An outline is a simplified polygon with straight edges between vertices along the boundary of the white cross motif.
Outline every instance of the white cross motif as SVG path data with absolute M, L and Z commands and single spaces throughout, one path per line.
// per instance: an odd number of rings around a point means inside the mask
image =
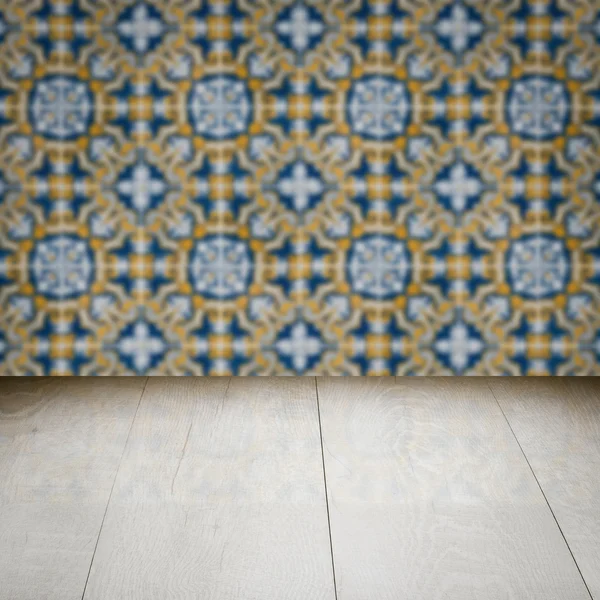
M 161 355 L 165 349 L 165 345 L 162 339 L 152 335 L 148 324 L 143 322 L 137 322 L 133 331 L 133 335 L 122 338 L 119 343 L 119 350 L 122 355 L 132 357 L 133 364 L 138 372 L 143 372 L 149 367 L 153 356 Z
M 450 328 L 449 337 L 440 339 L 435 342 L 435 350 L 440 354 L 447 355 L 448 360 L 454 369 L 458 372 L 462 372 L 467 365 L 470 357 L 480 354 L 484 346 L 479 338 L 470 337 L 468 327 L 462 322 L 457 322 Z
M 482 190 L 482 186 L 479 180 L 469 175 L 466 167 L 464 163 L 458 163 L 450 169 L 449 179 L 440 180 L 436 182 L 435 187 L 436 192 L 444 196 L 449 197 L 453 209 L 457 212 L 463 211 L 467 206 L 467 201 L 478 197 Z
M 132 20 L 119 22 L 117 26 L 120 35 L 125 38 L 131 38 L 133 46 L 137 52 L 141 54 L 147 51 L 152 40 L 160 37 L 163 33 L 163 25 L 161 21 L 150 16 L 147 4 L 139 4 L 134 9 L 132 15 Z
M 153 178 L 150 168 L 144 164 L 137 164 L 133 170 L 133 175 L 131 179 L 123 180 L 118 183 L 117 189 L 120 194 L 127 196 L 131 199 L 131 203 L 139 212 L 143 212 L 149 208 L 153 197 L 164 195 L 166 188 L 166 184 L 161 179 Z
M 309 173 L 306 164 L 302 162 L 298 162 L 293 166 L 292 176 L 282 179 L 278 184 L 278 188 L 281 194 L 289 197 L 293 199 L 293 205 L 297 211 L 302 211 L 308 208 L 311 197 L 322 193 L 324 188 L 320 180 L 315 177 L 311 177 Z
M 290 44 L 293 49 L 300 53 L 304 52 L 310 45 L 311 38 L 317 37 L 322 34 L 324 27 L 323 23 L 315 20 L 311 20 L 310 15 L 305 6 L 301 5 L 297 5 L 292 10 L 290 16 L 290 20 L 279 21 L 275 27 L 279 35 L 290 38 Z
M 469 15 L 466 8 L 461 4 L 457 4 L 452 7 L 451 17 L 440 20 L 436 26 L 437 33 L 440 37 L 449 39 L 450 46 L 455 54 L 459 54 L 465 51 L 468 47 L 471 38 L 475 38 L 479 36 L 483 29 L 482 23 L 469 19 Z
M 310 335 L 307 325 L 301 321 L 292 326 L 290 337 L 280 339 L 276 342 L 275 346 L 280 355 L 290 357 L 293 365 L 296 370 L 300 372 L 304 371 L 307 366 L 309 358 L 317 356 L 321 353 L 323 345 L 319 338 Z

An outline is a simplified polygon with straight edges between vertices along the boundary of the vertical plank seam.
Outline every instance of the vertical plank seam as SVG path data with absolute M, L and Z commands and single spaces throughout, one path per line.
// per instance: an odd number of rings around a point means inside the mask
M 330 512 L 329 508 L 328 493 L 324 454 L 324 449 L 321 420 L 319 396 L 318 390 L 317 377 L 315 377 L 315 388 L 317 404 L 317 412 L 318 418 L 320 439 L 324 485 L 324 489 L 326 505 L 330 551 L 334 591 L 335 600 L 337 600 L 337 585 L 333 547 L 331 528 Z
M 147 376 L 137 404 L 135 412 L 132 419 L 119 461 L 115 474 L 100 526 L 91 560 L 82 595 L 80 600 L 84 599 L 93 563 L 98 546 L 105 520 L 108 510 L 118 475 L 120 470 L 123 457 L 128 444 L 132 429 L 138 413 L 140 405 L 150 377 Z
M 590 590 L 564 533 L 539 480 L 508 418 L 493 390 L 492 386 L 486 381 L 487 386 L 495 400 L 513 436 L 530 470 L 547 505 L 566 546 L 570 554 L 589 596 L 591 600 L 594 600 Z

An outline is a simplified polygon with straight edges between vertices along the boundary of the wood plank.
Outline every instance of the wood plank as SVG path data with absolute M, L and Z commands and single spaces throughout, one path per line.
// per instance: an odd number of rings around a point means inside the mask
M 497 404 L 484 381 L 474 378 L 397 378 L 366 379 L 318 378 L 318 387 L 338 600 L 402 600 L 453 600 L 525 598 L 532 600 L 590 599 L 581 578 L 539 488 Z
M 490 385 L 505 413 L 532 467 L 570 547 L 593 597 L 600 600 L 600 378 L 556 378 L 530 379 L 490 380 Z
M 0 378 L 0 600 L 80 600 L 110 493 L 146 378 L 101 378 L 79 379 L 53 378 Z
M 334 593 L 315 387 L 313 378 L 237 378 L 151 379 L 130 436 L 105 521 L 85 596 L 86 600 L 142 599 L 263 600 L 333 600 Z

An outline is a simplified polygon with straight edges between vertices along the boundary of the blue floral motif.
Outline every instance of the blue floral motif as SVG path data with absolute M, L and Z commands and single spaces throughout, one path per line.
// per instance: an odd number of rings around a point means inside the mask
M 33 280 L 36 291 L 40 294 L 52 299 L 63 300 L 80 296 L 88 291 L 93 277 L 94 267 L 92 255 L 86 241 L 75 236 L 59 235 L 44 238 L 37 243 L 34 249 L 31 260 Z
M 508 95 L 507 104 L 508 120 L 513 131 L 522 137 L 534 140 L 550 140 L 564 134 L 565 128 L 569 118 L 570 110 L 568 95 L 562 83 L 552 78 L 541 76 L 530 76 L 515 81 Z
M 374 235 L 366 236 L 355 241 L 349 253 L 347 267 L 352 290 L 356 293 L 366 297 L 379 299 L 392 298 L 399 295 L 404 291 L 410 272 L 410 258 L 404 242 L 387 236 Z
M 251 108 L 248 93 L 244 82 L 236 78 L 228 76 L 218 76 L 204 79 L 194 84 L 192 90 L 189 101 L 189 111 L 196 132 L 204 137 L 217 140 L 229 139 L 238 136 L 246 131 L 250 118 Z
M 285 8 L 278 15 L 274 27 L 278 37 L 282 44 L 296 53 L 300 62 L 306 52 L 316 47 L 323 37 L 326 27 L 320 12 L 315 7 L 303 2 L 297 2 Z
M 569 276 L 569 257 L 562 241 L 551 236 L 534 235 L 525 237 L 514 241 L 509 249 L 507 263 L 507 274 L 512 288 L 516 293 L 528 298 L 539 299 L 550 297 L 565 292 Z
M 473 208 L 479 200 L 484 189 L 480 173 L 472 166 L 461 161 L 459 161 L 441 170 L 438 174 L 434 187 L 438 199 L 444 207 L 457 213 L 462 213 Z
M 291 209 L 297 212 L 303 212 L 313 207 L 320 202 L 325 191 L 326 187 L 322 181 L 321 174 L 314 166 L 300 160 L 296 162 L 288 165 L 279 173 L 279 177 L 276 184 L 276 188 L 282 201 Z
M 126 326 L 120 333 L 120 337 L 117 346 L 117 351 L 124 365 L 133 371 L 137 374 L 146 373 L 150 369 L 158 365 L 166 352 L 168 348 L 161 332 L 154 324 L 146 322 L 142 320 L 138 320 Z
M 92 96 L 86 84 L 73 77 L 68 77 L 62 76 L 50 76 L 37 82 L 31 94 L 30 105 L 30 118 L 35 131 L 46 138 L 60 140 L 73 140 L 85 135 L 91 122 L 93 114 Z
M 193 251 L 190 262 L 190 278 L 196 292 L 204 296 L 211 298 L 225 299 L 237 297 L 245 293 L 252 274 L 252 265 L 249 251 L 247 245 L 242 241 L 232 237 L 224 236 L 212 236 L 201 240 L 196 245 Z
M 387 77 L 372 76 L 355 81 L 349 95 L 348 108 L 349 120 L 353 131 L 357 134 L 369 139 L 382 140 L 396 138 L 405 131 L 411 109 L 410 108 L 409 96 L 404 83 Z
M 143 214 L 149 210 L 159 205 L 164 199 L 168 189 L 168 185 L 162 172 L 155 166 L 147 163 L 142 160 L 127 167 L 120 173 L 115 186 L 116 192 L 123 203 L 138 213 Z
M 316 366 L 326 346 L 321 338 L 321 334 L 315 326 L 309 323 L 299 320 L 283 328 L 282 329 L 274 345 L 278 355 L 282 361 L 291 371 L 302 374 Z
M 122 44 L 129 50 L 138 54 L 142 55 L 154 50 L 161 44 L 164 35 L 167 29 L 164 22 L 161 13 L 153 5 L 146 2 L 138 2 L 126 8 L 119 16 L 116 25 L 117 33 Z
M 459 1 L 460 2 L 450 2 L 441 10 L 436 19 L 435 31 L 442 46 L 453 53 L 459 55 L 474 48 L 482 39 L 485 28 L 483 21 L 479 12 L 471 6 Z
M 434 344 L 434 351 L 437 358 L 444 366 L 457 375 L 463 374 L 480 360 L 484 346 L 481 334 L 474 326 L 459 319 L 441 328 L 436 337 Z

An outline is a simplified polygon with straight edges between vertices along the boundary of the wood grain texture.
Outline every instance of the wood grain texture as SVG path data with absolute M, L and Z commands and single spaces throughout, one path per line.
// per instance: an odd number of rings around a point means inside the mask
M 146 378 L 63 379 L 59 378 L 0 378 L 0 600 L 77 600 L 81 599 L 102 520 L 126 440 Z
M 461 378 L 369 379 L 318 378 L 319 398 L 338 600 L 437 600 L 494 600 L 519 599 L 540 600 L 589 599 L 588 593 L 539 488 L 485 380 Z
M 313 378 L 153 379 L 149 382 L 127 445 L 104 524 L 85 595 L 86 600 L 170 599 L 235 600 L 333 600 L 334 596 L 315 385 Z
M 531 379 L 519 378 L 488 381 L 509 421 L 559 523 L 593 597 L 600 600 L 600 378 L 575 378 Z

